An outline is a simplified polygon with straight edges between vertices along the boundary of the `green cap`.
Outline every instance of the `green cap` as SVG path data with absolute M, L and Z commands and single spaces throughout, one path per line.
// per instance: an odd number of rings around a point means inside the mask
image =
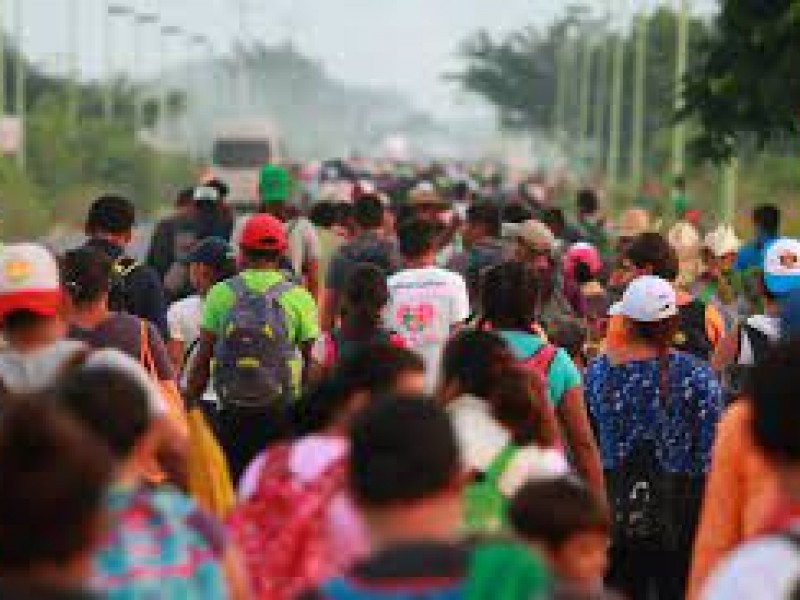
M 265 204 L 273 204 L 285 202 L 289 199 L 291 185 L 290 182 L 290 176 L 287 170 L 280 166 L 271 164 L 266 164 L 261 168 L 259 180 L 259 190 L 261 201 Z

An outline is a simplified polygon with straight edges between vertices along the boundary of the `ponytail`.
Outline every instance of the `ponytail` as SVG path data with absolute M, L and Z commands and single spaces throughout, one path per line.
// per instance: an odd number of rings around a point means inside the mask
M 665 406 L 669 403 L 669 355 L 679 327 L 679 319 L 677 315 L 668 319 L 650 323 L 633 321 L 633 333 L 637 338 L 654 347 L 658 351 L 659 367 L 659 389 L 661 401 Z

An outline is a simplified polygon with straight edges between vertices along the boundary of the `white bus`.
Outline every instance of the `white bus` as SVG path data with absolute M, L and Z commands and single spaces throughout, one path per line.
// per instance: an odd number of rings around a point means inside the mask
M 234 207 L 241 210 L 254 209 L 259 203 L 258 186 L 260 168 L 268 161 L 281 162 L 281 145 L 277 129 L 270 120 L 253 118 L 220 123 L 216 128 L 212 148 L 211 175 L 225 181 L 230 187 L 229 203 Z

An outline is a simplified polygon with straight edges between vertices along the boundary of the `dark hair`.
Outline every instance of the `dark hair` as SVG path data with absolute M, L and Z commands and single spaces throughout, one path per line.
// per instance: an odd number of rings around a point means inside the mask
M 781 212 L 779 208 L 771 204 L 762 204 L 754 209 L 752 215 L 752 219 L 754 223 L 760 231 L 768 235 L 777 236 L 779 232 L 781 223 Z
M 389 292 L 385 272 L 377 266 L 368 263 L 364 263 L 356 266 L 345 285 L 343 293 L 342 307 L 343 317 L 353 329 L 370 334 L 381 326 L 382 312 L 389 300 Z
M 652 274 L 671 282 L 677 279 L 679 272 L 679 263 L 677 252 L 663 235 L 655 232 L 646 232 L 636 237 L 625 250 L 625 255 L 637 268 L 642 269 L 648 267 L 652 268 Z
M 175 203 L 176 207 L 180 208 L 192 205 L 194 202 L 194 187 L 186 187 L 179 190 L 176 196 L 176 201 Z
M 209 181 L 205 183 L 206 186 L 211 187 L 217 190 L 221 201 L 224 201 L 230 193 L 230 188 L 228 184 L 218 178 L 214 178 Z
M 495 204 L 487 202 L 477 203 L 468 207 L 466 219 L 470 225 L 479 225 L 485 228 L 487 236 L 496 238 L 500 237 L 502 220 L 500 208 Z
M 0 570 L 9 573 L 41 565 L 60 565 L 90 549 L 97 533 L 96 528 L 102 514 L 106 490 L 112 476 L 113 462 L 106 449 L 71 418 L 57 408 L 55 398 L 49 393 L 40 397 L 7 399 L 0 424 L 0 479 L 3 483 L 3 492 L 0 496 Z
M 335 225 L 337 221 L 337 209 L 335 204 L 330 202 L 319 202 L 312 207 L 309 214 L 310 221 L 317 227 L 329 228 Z
M 78 305 L 93 302 L 109 291 L 113 267 L 113 262 L 107 254 L 96 249 L 86 246 L 66 252 L 61 261 L 61 275 L 64 287 L 74 303 Z
M 527 330 L 538 320 L 542 290 L 535 273 L 530 266 L 521 262 L 513 261 L 495 266 L 485 271 L 481 287 L 481 304 L 483 311 L 482 320 L 499 329 Z
M 674 344 L 676 336 L 680 327 L 680 319 L 677 315 L 670 318 L 653 322 L 644 322 L 628 319 L 632 329 L 633 336 L 658 350 L 661 400 L 664 403 L 668 402 L 669 386 L 668 387 L 669 353 Z
M 118 368 L 90 365 L 75 370 L 65 376 L 61 382 L 61 402 L 65 409 L 104 443 L 118 460 L 124 460 L 131 453 L 135 446 L 151 425 L 152 417 L 148 389 L 132 375 Z
M 358 198 L 354 204 L 353 214 L 356 225 L 363 230 L 376 230 L 384 225 L 385 209 L 382 201 L 376 194 L 367 194 Z
M 585 348 L 589 338 L 589 333 L 587 328 L 581 320 L 565 316 L 564 317 L 553 319 L 548 325 L 548 335 L 552 343 L 560 348 L 564 348 L 571 357 L 579 357 L 585 361 L 586 357 Z
M 591 266 L 586 262 L 582 260 L 578 260 L 574 265 L 573 270 L 574 279 L 580 286 L 595 280 L 595 276 L 593 274 Z
M 329 375 L 314 389 L 310 391 L 305 401 L 299 403 L 299 413 L 296 419 L 301 433 L 309 433 L 322 430 L 330 424 L 356 393 L 365 391 L 371 396 L 387 394 L 394 392 L 400 377 L 409 373 L 424 373 L 424 363 L 418 355 L 406 349 L 397 347 L 387 343 L 374 343 L 360 346 L 351 355 L 343 357 Z
M 2 329 L 6 335 L 13 336 L 34 330 L 43 324 L 48 322 L 50 318 L 25 309 L 18 309 L 10 312 L 3 317 L 2 322 Z
M 442 379 L 445 384 L 457 383 L 460 393 L 480 397 L 490 405 L 493 417 L 509 431 L 516 444 L 523 445 L 535 443 L 544 446 L 551 446 L 556 442 L 557 433 L 549 416 L 541 412 L 549 409 L 546 398 L 535 397 L 530 375 L 519 367 L 516 360 L 502 339 L 490 331 L 468 330 L 460 333 L 446 345 L 442 361 Z
M 534 213 L 520 202 L 514 202 L 504 206 L 502 213 L 502 220 L 507 223 L 520 224 L 530 220 L 534 218 Z
M 277 250 L 258 249 L 244 248 L 240 248 L 240 252 L 245 261 L 254 262 L 265 262 L 278 264 L 283 253 Z
M 116 235 L 129 233 L 133 228 L 135 221 L 135 208 L 130 200 L 120 195 L 112 194 L 107 194 L 101 196 L 93 202 L 89 210 L 85 226 L 86 231 L 89 235 L 103 233 Z
M 557 238 L 561 235 L 566 227 L 566 218 L 562 209 L 556 207 L 552 207 L 544 211 L 541 220 L 553 233 Z
M 508 513 L 510 522 L 515 532 L 527 541 L 543 543 L 550 549 L 557 549 L 575 535 L 588 532 L 596 532 L 608 535 L 611 531 L 611 518 L 607 507 L 582 483 L 570 476 L 554 479 L 528 482 L 518 491 L 511 501 Z
M 577 208 L 579 213 L 590 214 L 597 212 L 599 205 L 597 194 L 593 189 L 587 188 L 582 188 L 577 195 Z
M 376 399 L 354 419 L 350 432 L 350 489 L 357 502 L 366 507 L 385 508 L 426 499 L 442 493 L 451 485 L 461 469 L 460 453 L 453 427 L 447 413 L 427 397 L 384 396 Z
M 753 415 L 751 427 L 756 445 L 767 454 L 784 462 L 795 463 L 800 462 L 800 404 L 795 387 L 796 376 L 800 369 L 800 340 L 794 340 L 772 348 L 762 361 L 758 362 L 751 371 L 749 384 L 749 394 L 752 404 Z
M 413 218 L 402 223 L 398 228 L 397 236 L 399 249 L 402 256 L 407 259 L 417 259 L 436 249 L 437 241 L 440 235 L 440 229 L 437 224 L 425 219 Z

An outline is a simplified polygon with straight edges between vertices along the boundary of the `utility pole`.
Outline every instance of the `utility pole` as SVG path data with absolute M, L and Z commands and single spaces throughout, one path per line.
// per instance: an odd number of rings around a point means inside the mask
M 149 25 L 156 25 L 158 22 L 158 16 L 154 14 L 136 14 L 134 22 L 134 47 L 133 51 L 135 64 L 141 69 L 144 62 L 143 49 L 145 27 Z M 134 129 L 137 134 L 145 127 L 143 88 L 144 79 L 140 77 L 140 86 L 136 93 L 134 100 L 135 106 Z
M 737 200 L 737 188 L 739 168 L 740 165 L 738 156 L 733 156 L 729 160 L 722 168 L 723 189 L 722 200 L 722 222 L 728 225 L 733 225 L 735 217 L 735 213 Z
M 625 39 L 622 31 L 617 31 L 613 49 L 613 67 L 610 112 L 609 147 L 607 159 L 607 174 L 609 188 L 613 188 L 618 182 L 620 162 L 620 151 L 624 73 L 624 49 Z
M 78 29 L 79 25 L 78 0 L 70 0 L 67 6 L 69 14 L 67 16 L 69 43 L 69 72 L 68 113 L 70 126 L 73 132 L 77 130 L 80 110 L 79 101 L 79 84 L 78 80 L 79 76 L 79 34 Z
M 19 169 L 24 171 L 26 159 L 26 90 L 26 74 L 24 50 L 24 30 L 23 7 L 24 0 L 17 0 L 15 7 L 15 33 L 17 49 L 17 56 L 15 72 L 15 109 L 16 115 L 19 120 L 20 134 L 19 145 L 16 156 Z
M 583 35 L 581 47 L 582 48 L 581 73 L 581 84 L 579 98 L 580 103 L 579 126 L 579 138 L 581 146 L 585 147 L 588 140 L 589 132 L 590 108 L 592 80 L 593 52 L 594 53 L 593 47 L 587 35 Z
M 688 59 L 689 25 L 689 9 L 688 0 L 678 0 L 679 4 L 678 11 L 675 84 L 674 91 L 674 107 L 676 113 L 682 110 L 684 105 L 683 98 L 683 86 L 687 71 Z M 683 175 L 685 170 L 685 139 L 686 131 L 684 122 L 680 121 L 673 126 L 672 170 L 675 177 Z
M 631 181 L 633 189 L 639 191 L 643 178 L 645 117 L 646 105 L 646 80 L 648 33 L 648 16 L 644 13 L 640 13 L 635 19 L 635 33 L 636 45 L 634 82 L 635 80 L 633 118 L 633 135 L 631 157 Z
M 6 108 L 5 95 L 5 36 L 4 32 L 5 18 L 4 5 L 3 0 L 0 0 L 0 118 L 4 117 Z

